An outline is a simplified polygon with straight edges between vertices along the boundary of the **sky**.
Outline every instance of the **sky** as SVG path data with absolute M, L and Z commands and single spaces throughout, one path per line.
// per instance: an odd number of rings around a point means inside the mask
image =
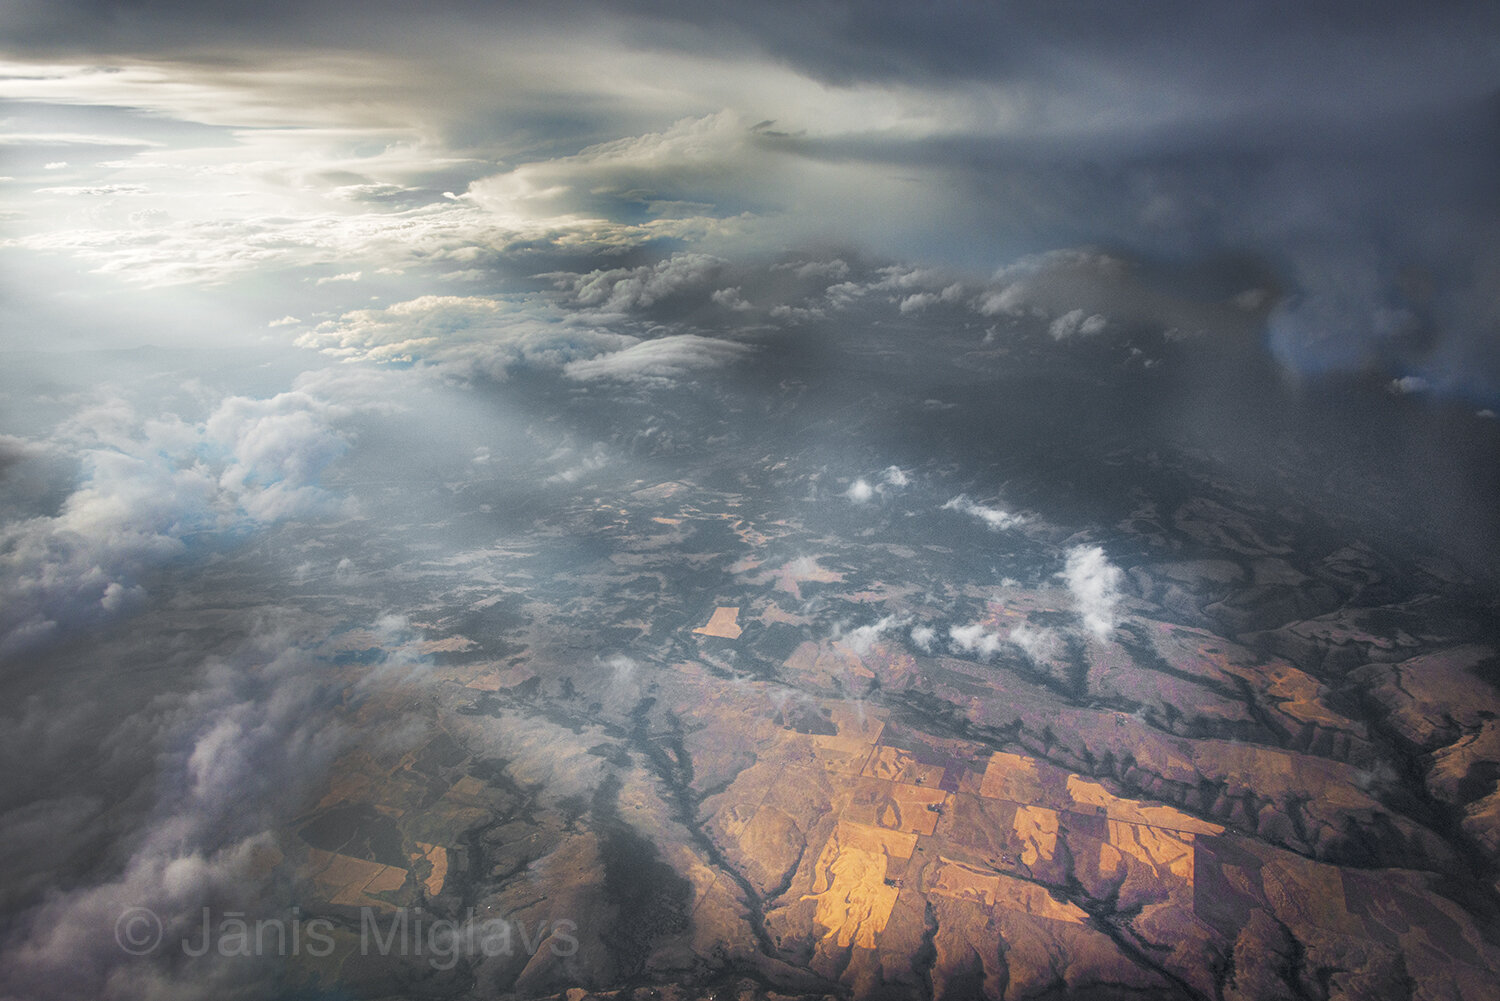
M 1253 268 L 1270 305 L 1262 334 L 1277 360 L 1296 376 L 1371 371 L 1485 406 L 1500 386 L 1494 331 L 1500 268 L 1493 187 L 1499 16 L 1486 4 L 1146 4 L 1038 4 L 560 4 L 541 12 L 486 5 L 240 5 L 10 3 L 3 77 L 8 341 L 14 346 L 265 342 L 269 324 L 435 294 L 488 295 L 532 288 L 537 273 L 695 252 L 740 262 L 818 247 L 951 271 L 981 283 L 1030 256 L 1088 247 L 1157 269 L 1189 297 L 1219 297 L 1226 268 Z
M 352 526 L 454 518 L 440 501 L 414 515 L 390 499 L 393 482 L 514 491 L 519 511 L 672 451 L 675 420 L 718 420 L 714 379 L 752 395 L 769 357 L 819 358 L 820 335 L 881 323 L 916 340 L 940 328 L 988 346 L 1023 324 L 1060 351 L 1108 344 L 1124 377 L 1161 394 L 1151 418 L 1254 454 L 1258 430 L 1202 401 L 1280 387 L 1257 418 L 1299 421 L 1322 399 L 1398 407 L 1408 430 L 1370 445 L 1427 518 L 1481 555 L 1496 543 L 1493 470 L 1435 446 L 1456 427 L 1490 428 L 1500 407 L 1500 6 L 1487 3 L 692 3 L 187 3 L 2 0 L 0 26 L 0 685 L 7 778 L 0 785 L 0 928 L 9 956 L 0 996 L 172 996 L 151 970 L 119 964 L 108 927 L 129 903 L 187 915 L 204 898 L 234 905 L 267 835 L 351 738 L 338 727 L 323 669 L 347 632 L 379 637 L 382 658 L 360 691 L 378 699 L 419 677 L 428 660 L 404 608 L 372 600 L 334 636 L 298 609 L 230 598 L 274 593 L 277 574 L 358 590 L 382 555 L 319 541 Z M 1083 546 L 1061 568 L 1094 629 L 1109 627 L 1118 572 L 1101 549 Z M 605 394 L 641 415 L 628 451 L 602 443 L 624 432 L 545 418 L 548 394 L 568 402 Z M 883 457 L 829 496 L 857 508 L 905 486 L 904 468 Z M 291 536 L 298 551 L 250 582 L 216 577 L 245 553 Z M 955 490 L 945 509 L 997 530 L 1022 517 Z M 173 595 L 199 590 L 228 596 L 212 621 L 174 619 Z M 204 975 L 226 997 L 243 979 L 232 965 Z M 952 642 L 975 650 L 995 638 L 959 629 Z

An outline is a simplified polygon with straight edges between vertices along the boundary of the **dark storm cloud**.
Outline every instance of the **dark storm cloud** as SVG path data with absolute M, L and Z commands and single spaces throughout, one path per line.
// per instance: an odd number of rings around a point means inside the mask
M 505 161 L 452 209 L 429 202 L 418 219 L 455 256 L 466 238 L 485 248 L 490 267 L 543 248 L 589 255 L 694 248 L 725 257 L 828 238 L 889 259 L 934 261 L 986 271 L 1027 255 L 1085 245 L 1175 267 L 1226 257 L 1253 260 L 1275 276 L 1265 336 L 1277 358 L 1295 373 L 1372 369 L 1425 379 L 1440 393 L 1489 398 L 1499 387 L 1500 218 L 1490 180 L 1500 143 L 1500 9 L 1493 4 L 1075 3 L 1006 4 L 568 3 L 535 10 L 457 2 L 415 9 L 391 4 L 23 4 L 12 16 L 10 51 L 29 58 L 152 59 L 219 90 L 180 113 L 260 123 L 322 115 L 367 127 L 385 117 L 453 149 L 486 149 Z M 204 269 L 135 258 L 189 253 L 200 234 L 178 228 L 146 249 L 135 235 L 42 242 L 148 276 L 195 279 Z M 351 173 L 344 197 L 396 192 L 431 198 L 432 185 Z M 120 103 L 159 101 L 162 88 L 122 79 Z M 322 240 L 342 251 L 323 218 L 277 248 Z M 279 66 L 274 84 L 255 74 Z M 504 234 L 485 221 L 509 218 Z
M 185 956 L 178 943 L 195 941 L 205 908 L 255 917 L 276 914 L 285 903 L 267 880 L 267 868 L 279 858 L 287 820 L 322 781 L 334 757 L 360 737 L 334 717 L 344 682 L 329 677 L 331 647 L 316 621 L 291 610 L 267 606 L 258 611 L 236 643 L 210 642 L 213 652 L 165 642 L 144 625 L 140 652 L 167 661 L 175 683 L 148 698 L 108 697 L 109 679 L 97 680 L 59 705 L 55 688 L 34 694 L 7 723 L 0 747 L 12 761 L 27 760 L 30 774 L 10 779 L 2 803 L 22 798 L 23 804 L 5 812 L 0 861 L 7 888 L 6 910 L 24 904 L 0 929 L 6 960 L 0 967 L 0 993 L 7 997 L 140 999 L 266 996 L 273 971 L 266 957 Z M 384 617 L 365 633 L 381 650 L 373 668 L 356 684 L 361 698 L 414 679 L 422 664 L 411 632 L 400 618 Z M 118 945 L 116 920 L 141 907 L 159 920 L 160 946 L 136 957 Z M 88 866 L 89 850 L 109 837 L 113 870 L 102 877 Z
M 11 5 L 8 33 L 14 43 L 34 49 L 178 49 L 196 39 L 210 46 L 253 43 L 326 47 L 402 46 L 451 32 L 563 30 L 625 40 L 640 47 L 722 53 L 753 48 L 830 83 L 923 79 L 933 81 L 1063 79 L 1092 65 L 1105 69 L 1126 90 L 1133 82 L 1176 79 L 1200 89 L 1197 100 L 1221 94 L 1236 101 L 1274 105 L 1291 93 L 1304 98 L 1298 109 L 1329 104 L 1372 106 L 1391 94 L 1442 93 L 1492 68 L 1491 40 L 1500 20 L 1492 5 L 1329 2 L 1256 4 L 1171 2 L 1125 5 L 1099 0 L 987 3 L 729 2 L 561 2 L 542 9 L 515 3 L 445 2 L 414 7 L 394 0 L 326 0 L 316 4 L 238 0 L 208 7 L 179 0 L 122 3 L 115 0 L 30 1 Z M 1385 71 L 1415 58 L 1429 71 L 1417 82 Z

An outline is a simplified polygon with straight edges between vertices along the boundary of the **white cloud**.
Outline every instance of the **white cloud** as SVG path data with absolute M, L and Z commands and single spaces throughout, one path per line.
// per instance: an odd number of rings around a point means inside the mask
M 1121 598 L 1120 587 L 1125 576 L 1121 570 L 1110 563 L 1101 547 L 1079 545 L 1068 549 L 1063 576 L 1074 599 L 1077 612 L 1087 629 L 1100 639 L 1106 639 L 1115 626 L 1115 609 Z
M 739 343 L 692 334 L 675 334 L 636 343 L 627 348 L 591 358 L 568 362 L 563 368 L 565 377 L 581 381 L 608 379 L 649 384 L 668 384 L 692 378 L 695 374 L 729 364 L 746 356 L 751 349 Z
M 0 146 L 38 146 L 85 145 L 131 147 L 161 147 L 161 143 L 137 137 L 64 132 L 28 133 L 8 132 L 0 134 Z
M 148 193 L 148 189 L 142 185 L 128 184 L 101 184 L 103 185 L 45 187 L 36 189 L 36 193 L 69 196 L 103 197 L 143 195 Z
M 770 317 L 794 326 L 809 322 L 826 319 L 826 312 L 820 307 L 803 307 L 786 304 L 780 304 L 773 307 L 769 312 Z
M 320 286 L 333 283 L 346 282 L 359 282 L 362 278 L 364 274 L 360 271 L 353 271 L 318 278 L 314 284 Z
M 903 315 L 918 312 L 940 303 L 951 303 L 959 301 L 964 295 L 964 286 L 959 283 L 951 283 L 938 292 L 925 291 L 912 294 L 901 299 L 898 309 Z
M 1424 377 L 1409 375 L 1391 380 L 1388 391 L 1397 395 L 1408 395 L 1424 393 L 1430 389 L 1430 383 Z
M 921 311 L 934 304 L 938 301 L 938 297 L 932 293 L 915 293 L 904 298 L 900 301 L 898 309 L 903 315 Z
M 680 253 L 654 265 L 593 271 L 586 274 L 560 272 L 537 276 L 553 279 L 555 286 L 564 291 L 572 304 L 596 309 L 608 313 L 622 313 L 651 306 L 662 300 L 688 291 L 705 289 L 726 262 L 705 254 Z
M 1029 659 L 1038 664 L 1055 658 L 1063 651 L 1063 643 L 1061 637 L 1055 631 L 1045 627 L 1033 627 L 1028 624 L 1022 624 L 1012 629 L 1007 637 L 1008 641 L 1021 649 Z
M 979 504 L 969 499 L 966 495 L 960 494 L 944 504 L 941 510 L 949 510 L 972 516 L 982 521 L 993 531 L 999 531 L 1025 524 L 1028 519 L 1023 515 L 1013 514 L 1000 509 Z
M 44 169 L 49 171 L 63 169 L 69 166 L 68 161 L 53 161 L 45 164 Z
M 457 375 L 506 379 L 512 369 L 522 366 L 559 369 L 571 362 L 637 344 L 636 337 L 607 332 L 572 320 L 554 306 L 536 297 L 425 296 L 381 308 L 356 310 L 321 324 L 295 342 L 341 359 L 433 364 Z
M 741 294 L 741 287 L 737 287 L 720 289 L 713 292 L 710 298 L 715 303 L 733 311 L 747 311 L 753 308 L 751 303 L 745 300 Z
M 336 515 L 344 511 L 345 501 L 318 486 L 319 473 L 343 453 L 349 437 L 336 424 L 369 404 L 336 401 L 325 394 L 338 385 L 305 377 L 290 391 L 268 399 L 228 397 L 199 425 L 173 417 L 143 418 L 120 400 L 90 408 L 63 426 L 57 446 L 75 452 L 83 468 L 83 479 L 54 515 L 14 520 L 0 527 L 0 657 L 47 642 L 70 627 L 88 625 L 127 610 L 146 597 L 141 580 L 152 567 L 190 551 L 192 538 L 290 519 Z
M 923 652 L 931 652 L 936 638 L 936 632 L 931 626 L 923 625 L 914 625 L 909 633 L 912 644 Z
M 615 654 L 606 659 L 596 658 L 596 663 L 605 668 L 609 669 L 612 675 L 612 679 L 615 684 L 623 684 L 629 682 L 639 669 L 639 665 L 634 659 L 622 654 Z
M 1086 315 L 1084 309 L 1074 309 L 1058 317 L 1049 325 L 1048 333 L 1055 340 L 1065 340 L 1077 337 L 1089 337 L 1099 334 L 1105 329 L 1107 322 L 1103 316 L 1098 314 Z
M 910 482 L 908 475 L 899 467 L 892 465 L 883 470 L 873 484 L 865 478 L 857 478 L 842 495 L 859 504 L 867 503 L 877 496 L 883 496 L 888 492 L 906 487 Z
M 549 483 L 573 483 L 593 472 L 600 470 L 609 464 L 609 459 L 602 446 L 596 446 L 593 451 L 580 457 L 569 447 L 549 457 L 553 460 L 565 460 L 569 463 L 565 468 L 545 479 Z
M 1043 316 L 1068 308 L 1062 304 L 1068 299 L 1075 301 L 1099 296 L 1101 288 L 1117 286 L 1126 273 L 1125 263 L 1120 258 L 1085 250 L 1068 249 L 1026 256 L 996 271 L 987 288 L 974 300 L 973 309 L 984 316 Z
M 983 659 L 989 659 L 1002 648 L 1004 640 L 1000 635 L 988 630 L 980 621 L 963 627 L 950 627 L 949 637 L 952 647 L 959 652 L 979 655 Z
M 876 643 L 891 631 L 900 627 L 902 623 L 897 617 L 888 615 L 874 623 L 856 628 L 847 632 L 839 632 L 834 636 L 861 657 L 865 656 Z
M 745 357 L 752 349 L 740 343 L 693 334 L 672 334 L 647 340 L 602 329 L 540 297 L 428 296 L 381 308 L 352 311 L 301 336 L 296 343 L 339 358 L 429 364 L 455 375 L 503 380 L 517 367 L 560 370 L 566 377 L 580 381 L 608 379 L 665 385 Z

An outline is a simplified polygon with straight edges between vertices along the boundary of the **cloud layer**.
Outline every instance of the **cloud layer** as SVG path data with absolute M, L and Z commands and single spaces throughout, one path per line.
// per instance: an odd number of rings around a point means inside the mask
M 127 401 L 113 399 L 77 414 L 48 447 L 63 450 L 81 464 L 81 482 L 62 502 L 58 513 L 13 519 L 0 527 L 0 659 L 44 644 L 69 631 L 100 622 L 140 604 L 146 595 L 142 580 L 153 567 L 197 549 L 202 553 L 244 531 L 289 519 L 335 517 L 348 512 L 346 501 L 319 486 L 320 473 L 346 450 L 350 437 L 338 426 L 360 410 L 381 405 L 368 397 L 347 396 L 348 383 L 310 374 L 292 390 L 267 399 L 233 396 L 223 400 L 202 423 L 142 415 Z
M 298 268 L 326 291 L 420 272 L 449 282 L 484 282 L 569 268 L 578 304 L 617 313 L 670 299 L 683 268 L 819 244 L 964 271 L 940 283 L 902 290 L 897 307 L 907 317 L 966 301 L 973 277 L 1065 252 L 1188 269 L 1205 293 L 1215 266 L 1247 260 L 1268 274 L 1264 334 L 1280 363 L 1300 374 L 1379 367 L 1427 379 L 1437 393 L 1494 396 L 1500 383 L 1495 310 L 1497 214 L 1488 193 L 1488 149 L 1498 130 L 1486 107 L 1500 80 L 1495 54 L 1481 42 L 1500 28 L 1493 6 L 1466 2 L 1432 10 L 1285 5 L 1250 12 L 1227 2 L 1122 14 L 1102 3 L 1068 15 L 1042 3 L 922 12 L 877 3 L 852 20 L 826 8 L 569 4 L 557 19 L 452 4 L 420 17 L 386 6 L 351 31 L 339 4 L 224 19 L 184 5 L 156 4 L 119 19 L 106 3 L 77 2 L 18 13 L 1 95 L 26 104 L 5 135 L 20 164 L 0 192 L 15 224 L 9 247 L 70 257 L 104 273 L 147 284 L 251 282 Z M 984 292 L 982 312 L 1001 317 L 1029 298 L 1061 341 L 1086 341 L 1134 319 L 1017 273 Z M 714 287 L 730 310 L 752 300 L 731 280 Z M 780 301 L 784 318 L 813 321 L 820 306 Z M 1202 325 L 1183 315 L 1161 325 L 1190 332 Z M 1224 302 L 1250 288 L 1211 289 Z

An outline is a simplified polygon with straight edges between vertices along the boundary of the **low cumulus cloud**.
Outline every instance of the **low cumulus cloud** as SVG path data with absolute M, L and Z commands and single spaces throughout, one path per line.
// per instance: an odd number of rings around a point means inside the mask
M 609 313 L 623 313 L 652 306 L 662 300 L 686 293 L 707 291 L 726 263 L 719 258 L 697 253 L 680 253 L 653 265 L 592 271 L 586 274 L 552 273 L 538 276 L 551 279 L 570 304 Z
M 981 621 L 964 626 L 950 627 L 949 632 L 950 645 L 956 652 L 975 655 L 986 661 L 1001 650 L 1005 642 L 1004 637 L 989 629 Z
M 861 477 L 855 480 L 843 495 L 856 504 L 865 504 L 879 496 L 905 488 L 911 481 L 910 476 L 898 466 L 893 465 L 888 467 L 872 480 Z
M 1397 395 L 1407 395 L 1420 394 L 1428 391 L 1431 387 L 1427 380 L 1419 376 L 1409 375 L 1393 379 L 1388 387 L 1390 392 Z
M 1119 568 L 1110 563 L 1101 547 L 1078 545 L 1067 550 L 1065 568 L 1062 575 L 1074 600 L 1076 611 L 1088 631 L 1101 640 L 1106 639 L 1113 630 L 1116 620 L 1116 608 L 1122 597 L 1120 588 L 1125 575 Z
M 1057 318 L 1049 325 L 1048 334 L 1055 340 L 1067 340 L 1077 337 L 1092 337 L 1104 331 L 1107 325 L 1105 317 L 1099 314 L 1085 315 L 1084 309 L 1074 309 Z
M 909 635 L 912 645 L 923 652 L 931 652 L 937 639 L 936 630 L 930 626 L 922 624 L 912 626 L 910 630 Z
M 871 624 L 845 631 L 841 629 L 836 631 L 835 638 L 851 649 L 857 655 L 862 657 L 869 653 L 876 643 L 902 626 L 905 620 L 893 615 L 888 615 Z
M 1066 649 L 1063 637 L 1053 629 L 1023 624 L 1010 630 L 1006 640 L 1020 649 L 1035 664 L 1042 664 L 1059 656 Z
M 711 293 L 711 301 L 718 305 L 735 312 L 745 312 L 754 308 L 752 304 L 743 297 L 741 286 L 719 289 Z

